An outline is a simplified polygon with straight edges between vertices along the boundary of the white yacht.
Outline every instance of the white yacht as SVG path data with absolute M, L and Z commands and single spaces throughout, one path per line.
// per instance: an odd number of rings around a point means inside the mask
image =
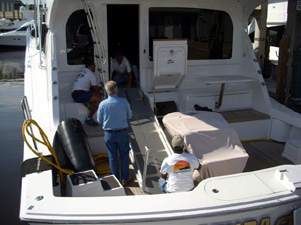
M 23 156 L 20 213 L 20 219 L 30 224 L 226 224 L 244 225 L 257 224 L 301 224 L 301 116 L 270 98 L 250 41 L 247 28 L 249 15 L 263 0 L 164 0 L 37 0 L 35 4 L 35 36 L 28 32 L 26 50 L 23 106 L 25 118 L 23 133 L 25 142 Z M 84 124 L 88 110 L 83 104 L 75 103 L 71 96 L 73 83 L 78 73 L 84 66 L 81 59 L 83 54 L 95 58 L 100 87 L 110 79 L 110 60 L 116 51 L 122 50 L 131 63 L 139 67 L 139 77 L 131 88 L 119 88 L 119 94 L 129 100 L 134 116 L 129 122 L 131 172 L 136 178 L 129 186 L 123 187 L 115 177 L 105 172 L 107 162 L 98 163 L 94 155 L 106 160 L 106 149 L 101 126 L 92 127 Z M 166 194 L 161 193 L 157 182 L 160 176 L 160 167 L 164 158 L 173 153 L 170 144 L 171 137 L 178 134 L 184 137 L 188 149 L 198 157 L 202 167 L 194 173 L 195 187 L 192 191 Z
M 26 42 L 27 28 L 32 25 L 34 21 L 32 12 L 28 10 L 25 6 L 21 6 L 20 9 L 20 13 L 21 11 L 23 17 L 22 20 L 17 19 L 17 20 L 12 21 L 8 19 L 4 18 L 3 17 L 0 21 L 0 46 L 26 46 Z
M 287 0 L 281 0 L 283 1 L 275 0 L 268 0 L 267 12 L 266 27 L 268 29 L 269 35 L 269 50 L 268 57 L 271 63 L 278 66 L 279 50 L 279 44 L 281 39 L 284 34 L 285 28 L 287 22 L 288 2 Z M 258 26 L 255 18 L 253 18 L 250 23 L 248 27 L 249 35 L 250 35 L 253 42 L 254 42 L 254 37 L 255 27 Z M 253 43 L 253 47 L 255 51 L 258 47 L 258 43 Z
M 0 35 L 0 46 L 16 46 L 25 47 L 26 45 L 26 40 L 27 32 L 28 28 L 34 24 L 34 19 L 23 24 L 18 28 L 17 29 L 4 32 L 1 32 Z

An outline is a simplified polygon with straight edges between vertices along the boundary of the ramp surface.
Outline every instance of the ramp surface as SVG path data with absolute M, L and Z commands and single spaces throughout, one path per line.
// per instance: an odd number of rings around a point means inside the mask
M 134 157 L 135 161 L 134 166 L 136 173 L 141 174 L 141 179 L 144 172 L 146 157 L 146 147 L 150 149 L 148 162 L 147 167 L 146 180 L 145 185 L 144 192 L 150 194 L 156 194 L 161 192 L 158 186 L 158 180 L 160 177 L 160 167 L 164 158 L 168 156 L 166 150 L 170 148 L 167 140 L 163 131 L 158 123 L 152 110 L 145 98 L 143 98 L 143 93 L 137 88 L 121 89 L 120 87 L 119 92 L 119 96 L 127 98 L 133 112 L 133 116 L 130 122 L 129 132 L 130 140 L 131 145 L 134 152 Z

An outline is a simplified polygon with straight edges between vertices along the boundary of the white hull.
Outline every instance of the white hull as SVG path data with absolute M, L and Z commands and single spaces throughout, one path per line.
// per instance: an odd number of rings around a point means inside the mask
M 151 195 L 112 197 L 90 197 L 84 198 L 57 197 L 48 189 L 51 184 L 51 171 L 42 172 L 38 175 L 34 174 L 26 177 L 26 183 L 22 183 L 22 196 L 30 187 L 33 195 L 25 197 L 27 200 L 22 202 L 20 215 L 22 220 L 37 223 L 42 220 L 44 224 L 110 224 L 114 223 L 121 224 L 188 224 L 227 224 L 231 223 L 236 224 L 246 224 L 251 221 L 257 224 L 263 221 L 269 221 L 269 224 L 275 224 L 282 220 L 289 221 L 292 217 L 291 212 L 301 206 L 301 196 L 300 189 L 293 193 L 272 178 L 276 168 L 255 172 L 224 177 L 208 179 L 200 183 L 195 190 L 185 193 Z M 294 166 L 282 166 L 281 169 L 286 169 L 290 170 Z M 42 200 L 38 200 L 39 196 L 43 196 Z M 218 193 L 213 192 L 218 189 Z M 232 182 L 226 182 L 227 179 Z M 32 183 L 35 184 L 33 188 Z
M 7 35 L 0 34 L 0 45 L 5 46 L 21 46 L 25 47 L 26 45 L 26 32 L 22 32 L 18 33 L 16 32 L 12 32 L 14 33 L 6 34 Z
M 120 15 L 109 16 L 111 11 L 123 7 L 133 6 L 136 11 L 137 32 L 138 40 L 128 40 L 139 49 L 136 56 L 139 64 L 141 95 L 139 99 L 132 95 L 138 88 L 130 88 L 125 91 L 131 98 L 131 107 L 137 110 L 131 123 L 132 129 L 131 138 L 134 152 L 132 160 L 140 188 L 144 192 L 143 179 L 143 168 L 140 164 L 145 162 L 143 149 L 146 145 L 152 151 L 171 155 L 171 147 L 156 116 L 151 117 L 155 104 L 172 101 L 176 103 L 178 111 L 184 113 L 193 112 L 195 103 L 207 107 L 218 113 L 250 109 L 266 116 L 262 119 L 229 123 L 230 128 L 236 131 L 240 140 L 253 139 L 273 139 L 282 143 L 292 139 L 301 139 L 301 116 L 270 99 L 247 33 L 247 20 L 254 7 L 263 1 L 257 0 L 215 0 L 207 1 L 191 0 L 186 2 L 175 0 L 163 1 L 145 1 L 141 0 L 121 1 L 113 1 L 97 0 L 92 2 L 103 30 L 102 42 L 106 53 L 110 52 L 110 32 L 114 33 L 115 29 L 109 30 L 107 18 L 115 18 Z M 164 194 L 158 193 L 124 196 L 119 193 L 114 197 L 97 187 L 95 195 L 86 197 L 90 192 L 90 184 L 74 187 L 83 197 L 66 197 L 61 192 L 61 187 L 57 177 L 50 168 L 44 168 L 44 164 L 24 145 L 24 164 L 29 166 L 22 179 L 20 218 L 30 224 L 206 224 L 276 224 L 294 219 L 296 225 L 300 218 L 301 195 L 300 176 L 289 176 L 301 172 L 301 165 L 284 165 L 254 172 L 230 174 L 208 178 L 201 181 L 193 191 L 180 193 Z M 44 1 L 47 5 L 45 25 L 49 28 L 42 43 L 28 36 L 25 65 L 25 94 L 28 99 L 30 111 L 34 120 L 42 127 L 52 144 L 56 130 L 60 123 L 68 118 L 74 117 L 83 122 L 88 112 L 82 104 L 74 103 L 70 95 L 74 79 L 83 65 L 74 59 L 74 46 L 82 49 L 83 43 L 72 41 L 74 34 L 68 34 L 67 26 L 75 12 L 83 8 L 81 1 L 67 0 Z M 160 72 L 170 69 L 176 60 L 156 61 L 160 55 L 151 55 L 150 34 L 163 28 L 149 25 L 149 15 L 152 8 L 160 12 L 162 7 L 173 8 L 186 8 L 181 13 L 188 11 L 187 8 L 225 11 L 230 16 L 233 27 L 233 36 L 230 32 L 224 35 L 233 41 L 231 56 L 224 54 L 223 58 L 189 59 L 179 66 L 173 74 Z M 106 152 L 103 136 L 89 138 L 89 143 L 93 154 Z M 158 174 L 148 174 L 147 188 L 155 189 Z M 168 26 L 164 33 L 167 37 L 172 34 L 179 35 L 181 27 L 177 22 L 173 30 Z M 103 63 L 104 81 L 109 79 L 109 59 Z M 275 171 L 282 171 L 283 175 L 289 174 L 288 183 L 281 180 Z M 45 146 L 38 144 L 38 150 L 45 156 L 50 154 Z M 207 41 L 199 41 L 196 49 L 207 49 L 204 45 Z M 139 111 L 136 107 L 143 104 L 148 107 L 149 111 Z M 188 43 L 191 49 L 200 38 L 196 38 Z M 203 35 L 204 29 L 197 32 L 191 31 L 190 35 Z M 175 42 L 170 41 L 162 48 L 170 48 Z M 156 173 L 158 169 L 154 164 L 162 159 L 150 163 Z M 97 179 L 91 185 L 96 187 L 101 184 Z M 138 129 L 141 125 L 146 125 L 145 129 Z M 115 9 L 114 4 L 119 4 Z M 189 33 L 184 29 L 183 33 Z

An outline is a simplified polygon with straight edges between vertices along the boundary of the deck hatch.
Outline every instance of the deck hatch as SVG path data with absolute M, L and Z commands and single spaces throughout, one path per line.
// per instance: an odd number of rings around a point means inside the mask
M 205 186 L 205 192 L 210 196 L 216 199 L 227 201 L 231 201 L 250 198 L 271 194 L 273 193 L 269 187 L 260 179 L 254 174 L 250 174 L 248 175 L 231 177 L 217 179 L 207 182 Z

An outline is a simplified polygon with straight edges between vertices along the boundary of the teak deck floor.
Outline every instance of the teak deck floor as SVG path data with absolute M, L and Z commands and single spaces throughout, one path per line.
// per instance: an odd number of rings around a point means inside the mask
M 228 123 L 247 122 L 247 121 L 262 120 L 270 119 L 270 116 L 266 114 L 262 113 L 252 109 L 248 109 L 246 110 L 242 110 L 230 111 L 220 112 L 220 113 Z
M 248 158 L 247 164 L 243 172 L 249 172 L 268 168 L 281 165 L 289 164 L 293 164 L 292 162 L 285 158 L 281 156 L 284 149 L 284 143 L 275 142 L 267 141 L 253 141 L 251 142 L 244 142 L 242 143 L 245 149 L 249 155 L 249 160 Z M 125 187 L 125 191 L 127 195 L 138 195 L 142 194 L 141 190 L 138 183 L 136 179 L 130 183 L 128 187 Z M 134 172 L 131 165 L 130 170 L 132 176 L 135 176 Z
M 292 162 L 285 158 L 281 155 L 284 149 L 285 144 L 284 143 L 265 141 L 255 141 L 253 142 L 242 142 L 243 145 L 249 156 L 246 167 L 245 166 L 244 172 L 248 172 L 263 169 L 281 165 L 289 164 L 293 164 Z

